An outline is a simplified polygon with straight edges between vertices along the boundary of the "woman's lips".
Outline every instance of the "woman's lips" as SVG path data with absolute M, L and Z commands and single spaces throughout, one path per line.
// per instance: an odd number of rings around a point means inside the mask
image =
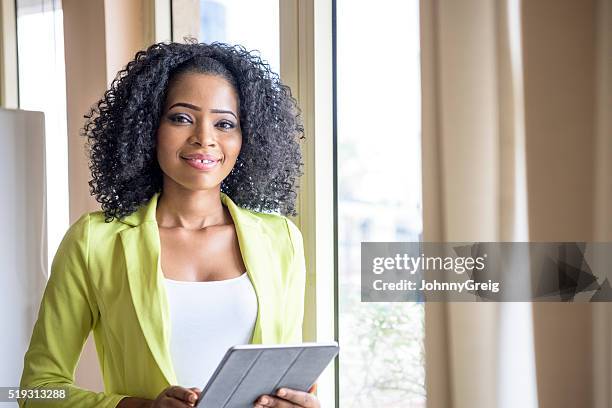
M 190 159 L 182 158 L 185 161 L 191 166 L 196 169 L 203 171 L 209 171 L 215 169 L 218 165 L 220 161 L 218 160 L 213 161 L 207 160 Z

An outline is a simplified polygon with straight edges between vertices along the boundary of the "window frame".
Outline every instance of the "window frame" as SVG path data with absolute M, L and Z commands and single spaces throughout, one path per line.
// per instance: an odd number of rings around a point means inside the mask
M 280 0 L 280 10 L 281 78 L 291 89 L 301 108 L 306 138 L 302 146 L 304 164 L 304 174 L 301 180 L 297 209 L 299 214 L 294 220 L 303 233 L 307 268 L 307 275 L 304 326 L 304 341 L 338 341 L 338 315 L 337 215 L 335 97 L 335 0 Z M 323 406 L 339 407 L 339 355 L 319 378 L 317 394 Z
M 0 25 L 1 29 L 0 34 L 0 107 L 10 109 L 15 109 L 19 108 L 18 81 L 17 41 L 17 21 L 15 0 L 0 0 Z

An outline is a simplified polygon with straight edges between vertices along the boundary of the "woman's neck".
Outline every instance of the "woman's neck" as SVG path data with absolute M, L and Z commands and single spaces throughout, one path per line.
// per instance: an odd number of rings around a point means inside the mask
M 189 230 L 200 230 L 207 227 L 215 225 L 223 225 L 231 222 L 227 209 L 225 209 L 221 201 L 220 189 L 195 191 L 182 188 L 174 188 L 169 186 L 165 187 L 158 198 L 156 213 L 157 222 L 159 227 L 166 228 L 183 228 Z

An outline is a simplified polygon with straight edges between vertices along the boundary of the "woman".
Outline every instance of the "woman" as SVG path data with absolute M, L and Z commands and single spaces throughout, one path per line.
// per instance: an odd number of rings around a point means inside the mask
M 187 43 L 156 44 L 136 54 L 87 117 L 84 131 L 91 160 L 91 190 L 103 210 L 84 214 L 70 227 L 57 251 L 24 363 L 20 388 L 67 388 L 69 397 L 57 404 L 66 407 L 190 407 L 229 345 L 249 343 L 301 343 L 305 276 L 302 234 L 285 215 L 295 215 L 294 201 L 302 164 L 298 140 L 304 136 L 298 109 L 289 91 L 260 59 L 239 46 L 216 44 Z M 96 393 L 73 386 L 74 370 L 88 334 L 93 329 L 106 392 Z M 313 393 L 281 388 L 276 395 L 262 395 L 253 403 L 257 407 L 320 407 Z M 49 401 L 19 400 L 20 407 L 36 407 Z

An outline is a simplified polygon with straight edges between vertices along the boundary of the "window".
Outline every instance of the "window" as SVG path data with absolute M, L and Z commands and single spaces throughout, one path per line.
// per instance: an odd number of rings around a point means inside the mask
M 48 265 L 51 265 L 52 258 L 69 224 L 68 159 L 65 74 L 64 55 L 63 16 L 60 0 L 16 0 L 17 16 L 17 27 L 19 108 L 25 110 L 42 111 L 45 116 L 47 214 L 53 214 L 47 218 L 48 244 Z
M 182 37 L 186 35 L 192 35 L 202 42 L 208 43 L 216 41 L 232 44 L 240 44 L 248 50 L 259 50 L 260 57 L 269 64 L 272 71 L 279 73 L 280 66 L 279 25 L 279 0 L 259 0 L 255 2 L 247 2 L 239 0 L 201 0 L 197 1 L 173 0 L 173 35 L 174 41 L 182 41 Z M 199 17 L 196 22 L 193 16 L 194 11 Z
M 424 306 L 416 303 L 360 303 L 360 243 L 366 241 L 420 241 L 422 236 L 421 151 L 421 109 L 419 7 L 418 0 L 401 1 L 385 0 L 375 3 L 336 0 L 337 138 L 338 234 L 338 319 L 341 350 L 339 373 L 339 407 L 425 408 L 424 332 Z

